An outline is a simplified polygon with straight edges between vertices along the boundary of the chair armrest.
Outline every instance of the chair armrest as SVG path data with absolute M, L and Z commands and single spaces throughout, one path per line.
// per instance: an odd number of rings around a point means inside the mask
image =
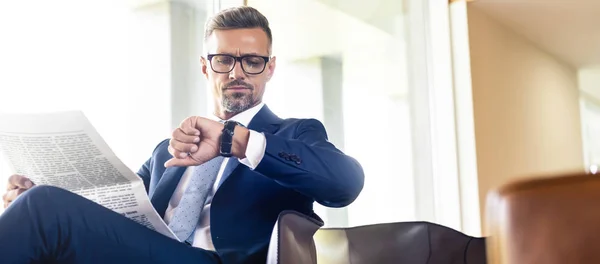
M 317 264 L 316 251 L 313 236 L 318 229 L 323 226 L 323 222 L 295 211 L 287 210 L 281 212 L 275 225 L 271 237 L 267 258 L 267 264 L 295 263 Z

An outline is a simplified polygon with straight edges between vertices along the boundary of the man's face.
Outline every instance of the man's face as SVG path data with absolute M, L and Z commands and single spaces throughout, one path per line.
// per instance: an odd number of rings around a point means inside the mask
M 266 64 L 261 57 L 269 57 L 269 41 L 265 32 L 259 28 L 246 29 L 215 30 L 206 42 L 208 55 L 202 58 L 202 70 L 208 81 L 209 85 L 212 89 L 215 100 L 215 104 L 217 112 L 238 113 L 248 109 L 262 102 L 265 86 L 271 78 L 275 68 L 275 58 L 270 58 Z M 241 60 L 234 59 L 241 57 L 255 54 L 255 57 L 247 57 Z M 209 62 L 210 55 L 213 55 Z M 264 71 L 260 72 L 264 67 Z

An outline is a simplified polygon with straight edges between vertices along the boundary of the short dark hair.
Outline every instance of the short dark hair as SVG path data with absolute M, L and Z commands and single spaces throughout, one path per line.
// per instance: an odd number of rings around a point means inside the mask
M 261 28 L 267 35 L 269 42 L 269 51 L 272 44 L 272 35 L 268 20 L 264 15 L 254 8 L 247 6 L 240 6 L 226 9 L 223 10 L 213 16 L 206 22 L 205 27 L 204 40 L 206 41 L 212 34 L 214 30 L 240 29 L 255 28 Z

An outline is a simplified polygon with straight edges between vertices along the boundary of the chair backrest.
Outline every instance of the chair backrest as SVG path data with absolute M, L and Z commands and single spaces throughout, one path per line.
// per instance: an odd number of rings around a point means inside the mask
M 267 256 L 267 264 L 317 264 L 316 252 L 313 237 L 316 230 L 323 226 L 323 222 L 294 211 L 283 211 L 279 216 L 272 233 Z
M 486 264 L 485 239 L 471 237 L 450 228 L 427 222 L 399 222 L 355 227 L 351 228 L 329 228 L 319 229 L 314 236 L 318 263 L 335 264 L 349 263 L 356 264 L 370 264 L 374 263 L 383 264 L 466 264 Z
M 488 197 L 487 212 L 487 226 L 490 237 L 488 241 L 489 263 L 500 264 L 559 264 L 600 263 L 600 202 L 600 177 L 582 174 L 578 174 L 516 182 L 506 185 L 493 192 Z

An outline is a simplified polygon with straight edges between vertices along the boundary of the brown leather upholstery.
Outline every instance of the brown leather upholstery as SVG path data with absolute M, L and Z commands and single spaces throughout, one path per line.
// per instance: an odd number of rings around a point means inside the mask
M 531 180 L 512 183 L 502 187 L 488 196 L 487 213 L 488 211 L 487 224 L 488 231 L 491 236 L 488 240 L 489 263 L 502 264 L 561 264 L 600 263 L 600 177 L 582 174 L 566 176 Z
M 351 228 L 327 228 L 318 230 L 314 236 L 317 252 L 318 263 L 335 264 L 370 264 L 374 263 L 383 264 L 473 264 L 486 264 L 485 239 L 471 237 L 450 228 L 427 222 L 398 222 L 355 227 Z
M 273 233 L 269 250 L 268 264 L 290 263 L 325 264 L 353 264 L 372 263 L 385 264 L 389 263 L 398 264 L 486 264 L 486 254 L 485 239 L 470 237 L 447 227 L 425 222 L 407 222 L 371 225 L 351 228 L 319 228 L 323 223 L 293 211 L 287 211 L 281 214 Z M 314 242 L 312 238 L 314 233 Z
M 313 240 L 314 233 L 323 225 L 322 221 L 311 218 L 295 211 L 283 211 L 279 216 L 272 233 L 267 258 L 267 264 L 286 264 L 290 263 L 317 264 L 315 246 Z

